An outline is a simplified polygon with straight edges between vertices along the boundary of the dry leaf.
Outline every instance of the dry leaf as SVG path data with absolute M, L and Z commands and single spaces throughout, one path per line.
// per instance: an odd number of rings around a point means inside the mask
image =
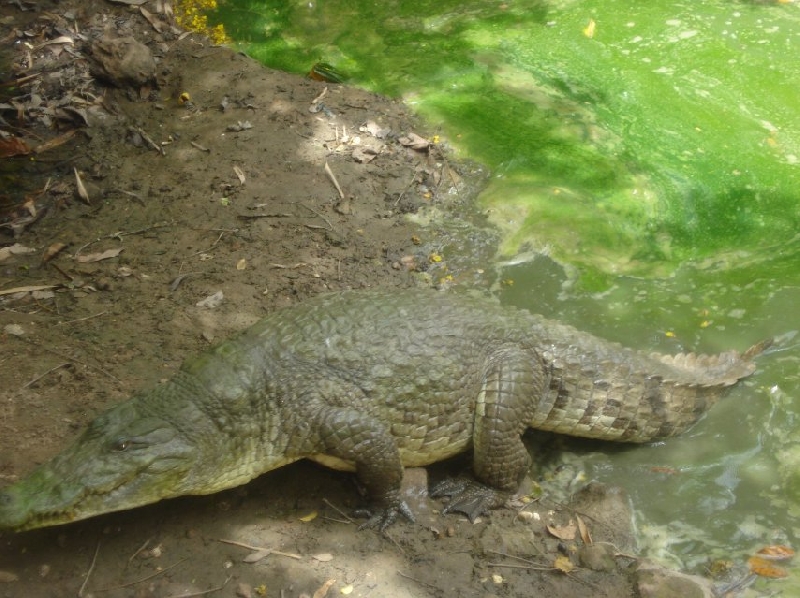
M 368 163 L 372 161 L 378 154 L 374 149 L 359 146 L 354 149 L 352 153 L 353 158 L 360 163 Z
M 233 169 L 239 180 L 241 185 L 244 185 L 246 181 L 246 177 L 244 173 L 240 167 L 234 164 Z
M 781 567 L 773 565 L 771 561 L 758 556 L 753 556 L 748 559 L 748 565 L 751 572 L 756 575 L 769 578 L 783 578 L 788 576 L 788 572 Z
M 271 550 L 258 550 L 249 554 L 242 559 L 244 563 L 255 563 L 263 559 L 271 554 Z
M 580 515 L 576 515 L 576 520 L 580 536 L 584 544 L 591 545 L 593 541 L 590 533 L 587 526 L 583 520 Z
M 218 307 L 222 304 L 224 297 L 222 290 L 217 292 L 196 303 L 196 307 L 201 307 L 208 308 L 212 309 Z
M 430 147 L 431 143 L 430 141 L 412 132 L 407 135 L 399 138 L 398 141 L 404 146 L 409 147 L 415 150 L 426 150 Z
M 322 553 L 313 555 L 311 557 L 320 562 L 328 562 L 332 560 L 334 558 L 332 554 L 328 553 Z
M 314 593 L 312 598 L 324 598 L 331 586 L 335 583 L 335 579 L 329 579 L 318 589 Z
M 318 516 L 318 512 L 317 511 L 313 511 L 308 514 L 299 518 L 299 520 L 305 523 L 312 521 Z
M 763 548 L 757 552 L 758 557 L 769 560 L 776 561 L 782 561 L 791 559 L 794 555 L 795 551 L 789 547 L 784 545 L 771 545 Z
M 15 244 L 7 247 L 0 248 L 0 262 L 1 262 L 9 258 L 13 255 L 22 255 L 36 252 L 35 248 L 26 247 L 16 243 Z
M 558 526 L 550 524 L 547 527 L 548 532 L 555 537 L 562 540 L 574 540 L 576 536 L 577 526 L 574 522 L 570 521 L 569 524 L 562 526 Z
M 79 174 L 77 168 L 74 167 L 73 169 L 76 182 L 76 193 L 81 200 L 86 204 L 90 205 L 90 198 L 88 192 L 85 187 Z
M 65 243 L 57 242 L 50 245 L 45 251 L 42 257 L 42 263 L 47 263 L 52 259 L 65 248 L 68 246 Z
M 12 288 L 10 289 L 0 290 L 0 296 L 21 293 L 41 291 L 47 290 L 51 289 L 56 288 L 56 285 L 35 285 L 33 286 L 27 286 Z
M 569 573 L 574 570 L 575 566 L 572 562 L 567 556 L 563 555 L 559 555 L 555 560 L 553 564 L 554 568 L 564 573 Z
M 352 593 L 354 589 L 354 588 L 353 584 L 348 584 L 340 589 L 340 593 L 343 595 L 348 595 Z
M 103 252 L 84 255 L 79 255 L 75 258 L 78 263 L 87 263 L 96 262 L 116 257 L 125 249 L 121 247 L 122 248 L 117 248 L 109 249 Z
M 0 570 L 0 583 L 8 583 L 15 582 L 19 580 L 19 578 L 17 574 L 10 571 Z
M 241 258 L 241 259 L 237 261 L 236 268 L 236 269 L 241 271 L 242 270 L 246 269 L 246 267 L 247 263 L 245 258 Z

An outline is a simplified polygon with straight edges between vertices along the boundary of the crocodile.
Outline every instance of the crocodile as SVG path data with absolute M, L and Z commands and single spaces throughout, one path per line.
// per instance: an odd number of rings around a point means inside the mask
M 499 506 L 516 491 L 532 460 L 520 437 L 528 428 L 609 441 L 644 443 L 680 434 L 697 421 L 729 388 L 754 371 L 753 357 L 770 344 L 765 341 L 742 353 L 729 351 L 714 355 L 648 353 L 629 349 L 535 314 L 479 297 L 413 289 L 401 291 L 347 291 L 324 295 L 272 313 L 237 336 L 184 362 L 174 377 L 99 414 L 71 446 L 0 492 L 0 528 L 16 531 L 63 524 L 114 511 L 130 509 L 181 495 L 204 495 L 241 485 L 264 473 L 306 457 L 331 467 L 353 471 L 373 504 L 366 526 L 383 528 L 402 514 L 414 520 L 399 491 L 404 467 L 426 465 L 472 450 L 475 483 L 447 485 L 438 493 L 451 496 L 447 508 L 473 516 Z

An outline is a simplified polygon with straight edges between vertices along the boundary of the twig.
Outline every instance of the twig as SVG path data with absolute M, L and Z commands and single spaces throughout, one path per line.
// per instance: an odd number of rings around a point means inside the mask
M 221 232 L 216 240 L 209 248 L 195 252 L 187 257 L 193 257 L 201 254 L 210 251 L 215 248 L 222 239 L 226 231 Z
M 415 582 L 419 584 L 435 590 L 441 589 L 434 585 L 421 580 L 417 578 L 411 576 L 400 571 L 397 571 L 398 575 L 405 578 Z
M 209 589 L 204 591 L 200 591 L 192 593 L 186 594 L 181 594 L 172 598 L 190 598 L 205 595 L 223 589 L 232 578 L 232 576 L 228 576 L 224 582 L 218 587 Z
M 136 580 L 119 585 L 102 588 L 94 590 L 96 592 L 104 592 L 133 586 L 163 574 L 168 571 L 176 567 L 187 560 L 187 558 L 184 558 L 171 565 L 163 569 L 161 569 L 151 574 Z
M 31 380 L 22 386 L 17 392 L 19 392 L 29 387 L 37 382 L 49 374 L 61 368 L 70 366 L 73 364 L 66 362 L 53 367 L 42 374 Z
M 330 502 L 327 498 L 322 498 L 323 502 L 338 513 L 348 522 L 352 524 L 354 521 L 340 509 Z
M 102 312 L 81 318 L 76 319 L 58 323 L 57 326 L 66 325 L 84 321 L 105 315 L 107 312 L 103 310 Z
M 165 151 L 163 147 L 154 141 L 146 134 L 142 128 L 137 127 L 132 129 L 139 134 L 147 144 L 157 151 L 163 156 L 165 155 Z
M 127 564 L 129 566 L 132 561 L 132 560 L 146 548 L 152 539 L 152 537 L 149 537 L 129 558 Z
M 78 598 L 82 598 L 85 589 L 88 583 L 90 577 L 95 567 L 100 547 L 100 541 L 98 541 L 96 549 L 91 563 L 89 569 L 83 582 L 78 592 Z
M 69 360 L 73 363 L 77 364 L 90 369 L 94 369 L 109 377 L 118 383 L 123 383 L 119 379 L 112 374 L 101 367 L 82 362 L 68 355 L 55 350 L 32 340 L 23 338 L 24 341 L 32 345 L 58 356 Z
M 324 170 L 331 180 L 333 184 L 338 192 L 340 199 L 344 199 L 344 194 L 341 187 L 326 160 L 324 167 Z
M 259 552 L 264 552 L 301 560 L 303 556 L 296 554 L 283 552 L 263 547 L 254 546 L 232 540 L 222 539 L 216 539 L 218 542 L 236 546 Z
M 301 203 L 296 205 L 298 205 L 308 210 L 320 218 L 325 221 L 331 231 L 333 228 L 333 226 L 329 220 L 322 214 L 316 210 L 307 205 Z
M 85 249 L 93 244 L 105 239 L 120 239 L 125 236 L 141 234 L 156 229 L 170 226 L 169 222 L 164 224 L 159 224 L 129 232 L 124 232 L 120 231 L 96 238 L 96 239 L 85 244 L 78 249 L 73 256 L 73 260 Z

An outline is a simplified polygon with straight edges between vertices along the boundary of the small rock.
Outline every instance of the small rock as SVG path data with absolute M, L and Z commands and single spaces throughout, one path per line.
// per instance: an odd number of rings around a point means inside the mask
M 91 72 L 97 77 L 105 80 L 118 87 L 141 87 L 155 80 L 156 64 L 151 52 L 147 46 L 131 37 L 114 38 L 106 35 L 91 45 Z
M 252 598 L 252 588 L 249 584 L 243 583 L 238 583 L 236 590 L 236 596 L 240 598 Z
M 624 489 L 607 485 L 597 482 L 591 482 L 572 496 L 568 505 L 569 509 L 584 515 L 590 532 L 596 543 L 607 542 L 614 545 L 622 552 L 635 551 L 636 547 L 634 519 L 630 498 Z
M 14 336 L 24 336 L 25 332 L 22 326 L 17 324 L 7 324 L 3 329 L 4 333 Z

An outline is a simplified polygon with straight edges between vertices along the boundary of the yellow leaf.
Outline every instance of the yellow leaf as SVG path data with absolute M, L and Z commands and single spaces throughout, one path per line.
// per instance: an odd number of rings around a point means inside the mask
M 318 516 L 318 512 L 317 511 L 313 511 L 308 514 L 299 518 L 299 520 L 305 523 L 312 521 Z
M 586 27 L 582 30 L 584 35 L 589 38 L 593 38 L 595 32 L 596 24 L 594 20 L 590 19 Z
M 564 555 L 559 555 L 555 560 L 553 564 L 554 568 L 564 573 L 570 573 L 575 567 L 574 565 L 568 557 Z

